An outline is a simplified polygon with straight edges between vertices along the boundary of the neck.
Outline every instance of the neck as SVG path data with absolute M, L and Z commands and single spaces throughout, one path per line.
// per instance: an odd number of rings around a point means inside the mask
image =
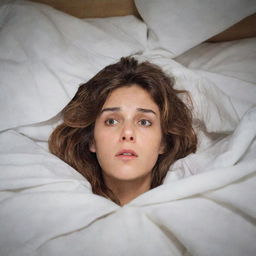
M 107 187 L 111 189 L 114 194 L 116 195 L 120 202 L 121 206 L 122 206 L 128 203 L 137 197 L 150 189 L 151 178 L 151 174 L 149 176 L 130 181 L 116 180 L 111 177 L 104 177 Z

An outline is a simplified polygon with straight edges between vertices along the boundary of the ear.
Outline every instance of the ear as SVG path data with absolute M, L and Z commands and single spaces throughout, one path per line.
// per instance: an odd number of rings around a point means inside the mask
M 89 148 L 89 150 L 93 153 L 97 152 L 96 151 L 95 143 L 93 139 L 90 143 Z
M 165 144 L 166 143 L 162 142 L 159 149 L 159 154 L 161 154 L 165 153 Z

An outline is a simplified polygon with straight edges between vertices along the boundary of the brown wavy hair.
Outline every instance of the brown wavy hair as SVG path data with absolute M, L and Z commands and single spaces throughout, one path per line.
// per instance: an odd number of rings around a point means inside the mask
M 190 108 L 177 96 L 182 93 L 189 97 L 187 92 L 174 89 L 174 79 L 166 75 L 158 66 L 148 62 L 144 62 L 140 63 L 135 59 L 131 57 L 123 57 L 118 63 L 107 66 L 103 69 L 87 82 L 81 85 L 73 98 L 63 110 L 63 123 L 56 127 L 49 139 L 49 148 L 51 152 L 70 165 L 83 175 L 91 184 L 93 193 L 106 197 L 118 204 L 120 203 L 117 197 L 105 184 L 101 168 L 97 160 L 96 154 L 91 152 L 89 148 L 93 140 L 94 124 L 109 94 L 114 90 L 121 87 L 135 85 L 139 86 L 148 92 L 159 108 L 161 117 L 161 124 L 163 139 L 165 143 L 165 149 L 163 154 L 159 155 L 158 159 L 152 170 L 151 189 L 161 185 L 171 165 L 177 160 L 186 156 L 191 153 L 196 151 L 197 138 L 192 126 L 192 116 Z

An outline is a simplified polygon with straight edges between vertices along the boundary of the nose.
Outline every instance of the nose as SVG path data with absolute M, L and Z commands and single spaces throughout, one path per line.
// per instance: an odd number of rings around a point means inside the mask
M 135 142 L 136 140 L 135 131 L 131 124 L 127 124 L 123 127 L 120 137 L 120 139 L 123 143 L 124 141 L 129 142 Z

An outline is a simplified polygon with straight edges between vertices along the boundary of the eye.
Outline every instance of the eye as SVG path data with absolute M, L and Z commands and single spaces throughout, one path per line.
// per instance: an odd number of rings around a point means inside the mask
M 148 120 L 144 119 L 143 119 L 139 121 L 139 124 L 142 126 L 148 127 L 152 125 L 152 122 Z
M 112 126 L 117 124 L 118 122 L 118 121 L 112 118 L 108 119 L 105 121 L 105 123 L 107 126 Z

